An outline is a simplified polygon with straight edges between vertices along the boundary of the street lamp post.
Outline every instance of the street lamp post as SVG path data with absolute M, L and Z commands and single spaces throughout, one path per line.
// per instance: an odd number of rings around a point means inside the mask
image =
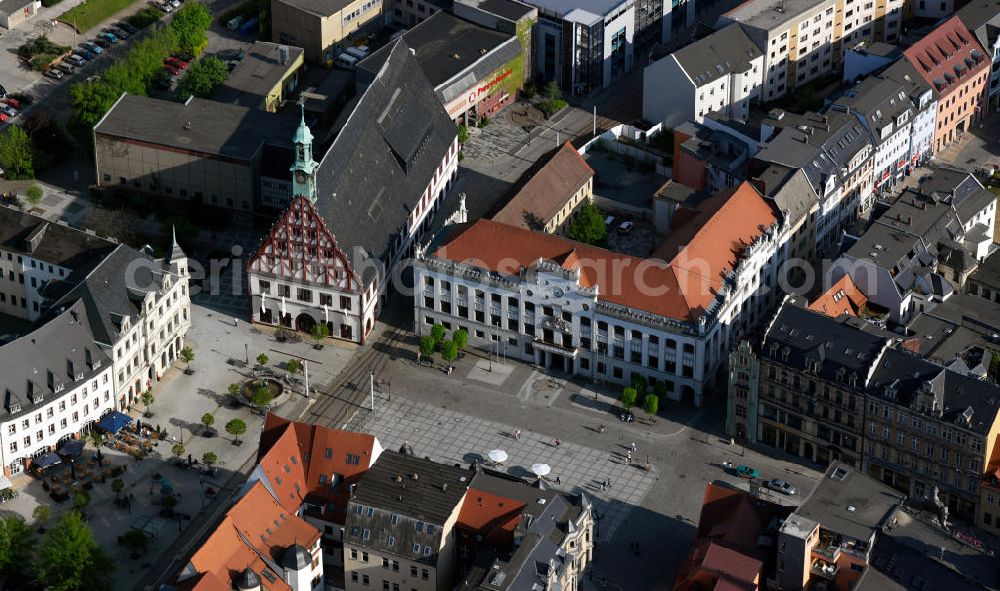
M 248 366 L 249 362 L 248 345 L 249 344 L 245 344 L 245 351 L 246 363 Z

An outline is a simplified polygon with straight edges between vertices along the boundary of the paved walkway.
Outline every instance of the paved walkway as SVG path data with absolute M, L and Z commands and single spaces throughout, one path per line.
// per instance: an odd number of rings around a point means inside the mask
M 569 442 L 561 442 L 557 447 L 551 437 L 535 432 L 523 431 L 519 439 L 513 437 L 515 426 L 470 416 L 408 399 L 397 398 L 364 424 L 355 423 L 352 427 L 361 428 L 377 436 L 386 449 L 397 449 L 405 443 L 411 445 L 418 456 L 427 456 L 438 462 L 462 465 L 484 461 L 490 449 L 503 449 L 509 456 L 502 469 L 509 474 L 519 477 L 533 477 L 530 468 L 534 463 L 547 463 L 553 471 L 547 476 L 549 486 L 572 493 L 584 492 L 592 499 L 596 513 L 600 519 L 597 534 L 599 540 L 608 540 L 633 507 L 640 505 L 656 478 L 655 471 L 648 471 L 635 464 L 625 464 L 625 455 L 631 442 L 608 434 L 609 452 Z M 611 479 L 611 490 L 601 490 L 604 478 Z M 641 448 L 633 459 L 644 461 Z

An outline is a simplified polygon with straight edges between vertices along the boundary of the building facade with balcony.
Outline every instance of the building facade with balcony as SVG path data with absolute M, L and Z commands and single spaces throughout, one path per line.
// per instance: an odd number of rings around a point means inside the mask
M 54 451 L 66 440 L 78 438 L 105 414 L 115 409 L 113 366 L 111 360 L 94 341 L 89 326 L 87 305 L 78 300 L 30 332 L 0 347 L 4 393 L 3 407 L 0 411 L 0 457 L 5 475 L 19 474 L 29 468 L 33 460 L 43 454 Z
M 786 234 L 771 208 L 752 185 L 745 183 L 706 200 L 675 226 L 651 259 L 639 259 L 553 236 L 482 220 L 457 229 L 428 252 L 418 251 L 415 264 L 415 321 L 421 332 L 440 322 L 448 329 L 466 328 L 473 346 L 566 373 L 618 384 L 629 383 L 634 376 L 644 376 L 652 385 L 662 381 L 668 398 L 701 404 L 703 390 L 712 383 L 732 344 L 768 315 L 773 301 L 777 270 L 787 253 L 781 241 Z

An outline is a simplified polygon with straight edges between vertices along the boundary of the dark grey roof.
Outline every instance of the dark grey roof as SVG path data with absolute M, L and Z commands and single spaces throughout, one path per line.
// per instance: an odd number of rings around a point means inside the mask
M 909 334 L 920 341 L 920 354 L 943 364 L 951 363 L 955 358 L 974 346 L 997 348 L 997 338 L 993 335 L 1000 335 L 1000 303 L 992 301 L 976 295 L 954 294 L 945 301 L 918 315 L 907 327 Z
M 750 61 L 763 55 L 760 48 L 752 41 L 739 24 L 733 23 L 703 38 L 685 46 L 672 54 L 696 86 L 701 86 L 733 72 L 743 73 L 751 68 Z
M 941 545 L 929 546 L 924 541 L 911 538 L 908 534 L 894 530 L 879 538 L 871 555 L 868 567 L 853 587 L 853 591 L 928 591 L 934 589 L 946 589 L 950 591 L 982 591 L 987 588 L 996 588 L 996 568 L 992 557 L 970 550 L 969 555 L 979 554 L 982 565 L 981 572 L 995 582 L 991 584 L 980 578 L 972 580 L 968 571 L 958 571 L 928 556 L 938 557 Z M 922 519 L 913 519 L 911 526 L 932 530 Z M 955 556 L 955 548 L 946 548 L 948 556 Z M 939 537 L 938 542 L 946 542 L 947 538 Z
M 78 283 L 68 282 L 54 285 L 42 293 L 48 299 L 47 306 L 55 313 L 72 302 L 81 301 L 85 307 L 94 339 L 99 343 L 110 345 L 115 343 L 120 333 L 121 322 L 124 317 L 131 317 L 134 322 L 141 314 L 142 298 L 150 291 L 158 291 L 162 285 L 164 277 L 170 273 L 169 266 L 161 259 L 155 259 L 126 245 L 120 245 Z
M 1000 0 L 973 0 L 956 12 L 956 14 L 966 27 L 973 31 L 990 23 L 995 24 L 1000 24 Z
M 997 250 L 980 262 L 976 271 L 972 274 L 970 278 L 994 289 L 1000 288 L 1000 250 Z
M 359 262 L 353 251 L 355 247 L 363 248 L 367 256 L 374 256 L 386 262 L 397 237 L 406 232 L 410 214 L 423 195 L 457 136 L 457 129 L 443 108 L 404 42 L 397 39 L 386 63 L 364 92 L 340 133 L 322 159 L 317 174 L 318 210 L 341 245 L 351 254 L 357 268 Z
M 261 584 L 259 576 L 251 569 L 247 566 L 237 577 L 236 584 L 236 588 L 241 591 L 251 591 L 260 588 Z
M 844 320 L 831 318 L 821 313 L 812 311 L 786 302 L 780 309 L 769 326 L 761 346 L 761 356 L 795 368 L 807 369 L 811 361 L 819 362 L 818 376 L 836 380 L 841 369 L 845 370 L 844 379 L 856 373 L 858 387 L 862 386 L 870 368 L 888 343 L 888 339 L 873 332 L 861 330 Z
M 905 125 L 909 124 L 914 114 L 908 88 L 904 88 L 903 84 L 891 78 L 873 76 L 866 78 L 851 88 L 841 97 L 834 102 L 833 109 L 849 109 L 863 119 L 871 136 L 872 142 L 877 145 L 889 139 L 891 135 L 882 138 L 878 130 L 890 124 L 894 134 L 897 130 L 896 119 L 905 113 L 910 113 Z
M 0 247 L 15 254 L 29 255 L 34 258 L 78 272 L 84 272 L 95 265 L 115 248 L 116 244 L 105 238 L 58 223 L 50 222 L 39 216 L 4 205 L 0 205 Z
M 0 0 L 0 12 L 10 15 L 20 11 L 33 2 L 33 0 Z
M 875 395 L 910 407 L 912 398 L 925 394 L 933 399 L 941 414 L 935 414 L 941 421 L 954 423 L 958 426 L 982 434 L 988 433 L 1000 409 L 1000 387 L 993 383 L 950 369 L 909 353 L 896 350 L 887 350 L 874 369 L 868 390 Z
M 772 164 L 756 177 L 765 185 L 764 196 L 773 202 L 776 209 L 789 219 L 793 224 L 807 215 L 818 203 L 819 199 L 802 169 L 791 168 L 778 164 Z
M 197 152 L 204 154 L 223 156 L 248 161 L 268 142 L 287 144 L 299 122 L 298 112 L 294 116 L 267 112 L 259 109 L 194 98 L 186 103 L 124 94 L 95 127 L 95 133 Z
M 321 17 L 327 17 L 333 15 L 342 10 L 351 4 L 354 0 L 278 0 L 281 2 L 288 5 Z
M 439 91 L 449 82 L 460 82 L 462 92 L 492 73 L 503 64 L 515 58 L 521 52 L 521 46 L 514 34 L 503 33 L 465 20 L 440 10 L 405 33 L 402 37 L 408 47 L 415 52 L 416 60 L 433 87 Z M 360 70 L 375 74 L 381 69 L 395 45 L 391 44 L 378 50 L 357 65 Z M 445 101 L 450 101 L 454 96 L 440 97 Z
M 513 0 L 462 0 L 462 4 L 475 6 L 484 11 L 515 22 L 531 14 L 535 9 L 520 2 Z
M 295 570 L 301 570 L 307 567 L 311 562 L 311 556 L 308 550 L 298 544 L 294 544 L 283 551 L 281 561 L 281 565 L 284 569 Z
M 302 48 L 268 42 L 256 41 L 245 53 L 244 57 L 229 75 L 213 97 L 217 101 L 254 108 L 261 108 L 261 103 L 267 96 L 288 74 L 298 59 L 305 52 Z M 282 64 L 281 47 L 286 53 L 286 59 Z
M 78 302 L 27 334 L 0 347 L 0 373 L 3 377 L 0 387 L 4 396 L 4 407 L 0 412 L 5 412 L 7 419 L 29 413 L 46 399 L 51 400 L 70 390 L 78 383 L 84 383 L 99 372 L 110 366 L 111 361 L 95 343 L 89 329 L 86 308 Z
M 793 527 L 800 518 L 817 523 L 824 529 L 857 540 L 867 542 L 875 532 L 890 521 L 900 503 L 905 499 L 905 495 L 873 479 L 847 464 L 835 462 L 828 467 L 825 474 L 799 508 L 788 517 L 782 527 L 783 532 L 789 527 Z
M 874 56 L 892 58 L 898 58 L 902 56 L 902 51 L 898 46 L 878 41 L 874 42 L 862 41 L 850 49 L 853 51 Z
M 469 470 L 434 462 L 430 460 L 386 450 L 360 479 L 350 501 L 352 505 L 364 505 L 440 526 L 444 524 L 456 509 L 464 496 L 473 475 Z

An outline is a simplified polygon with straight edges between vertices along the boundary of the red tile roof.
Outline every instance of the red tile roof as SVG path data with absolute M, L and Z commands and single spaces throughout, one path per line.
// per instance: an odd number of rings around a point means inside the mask
M 374 435 L 344 431 L 302 422 L 291 421 L 272 413 L 266 416 L 258 462 L 283 506 L 293 513 L 301 507 L 307 496 L 328 503 L 335 503 L 336 515 L 332 520 L 342 524 L 350 482 L 355 480 L 368 469 L 381 451 L 381 447 Z M 359 459 L 358 463 L 348 463 L 348 454 Z M 336 474 L 338 487 L 330 488 Z
M 504 275 L 514 275 L 536 266 L 539 259 L 554 262 L 566 269 L 580 271 L 579 284 L 583 287 L 597 287 L 599 299 L 674 319 L 696 321 L 710 305 L 722 283 L 721 271 L 733 269 L 743 248 L 777 221 L 772 210 L 752 185 L 744 184 L 704 201 L 698 209 L 699 214 L 675 230 L 657 252 L 672 255 L 666 260 L 643 259 L 609 251 L 559 237 L 486 220 L 480 220 L 468 226 L 436 250 L 433 256 L 488 269 Z
M 541 230 L 594 175 L 594 171 L 572 145 L 568 141 L 557 150 L 546 164 L 534 174 L 500 211 L 492 219 L 497 222 L 534 230 Z
M 846 275 L 819 296 L 807 307 L 811 310 L 822 313 L 835 319 L 845 313 L 856 318 L 868 304 L 868 299 L 854 283 L 850 275 Z
M 476 488 L 470 488 L 465 496 L 457 522 L 457 526 L 476 532 L 493 541 L 504 543 L 508 543 L 512 541 L 514 529 L 520 521 L 522 512 L 526 505 L 524 502 L 502 496 Z
M 319 530 L 280 505 L 262 484 L 258 482 L 239 500 L 232 507 L 215 530 L 190 559 L 191 565 L 199 575 L 190 589 L 194 591 L 232 591 L 232 577 L 248 567 L 256 573 L 271 591 L 290 591 L 290 587 L 282 581 L 282 573 L 274 571 L 263 558 L 279 563 L 285 550 L 296 543 L 311 550 L 322 535 Z
M 958 16 L 953 16 L 904 51 L 904 56 L 922 78 L 943 97 L 947 96 L 970 80 L 989 68 L 989 60 L 984 50 L 975 37 L 962 22 Z
M 763 565 L 761 560 L 745 554 L 736 549 L 713 542 L 709 542 L 700 568 L 719 574 L 721 579 L 729 582 L 736 583 L 736 588 L 753 588 L 760 576 Z

